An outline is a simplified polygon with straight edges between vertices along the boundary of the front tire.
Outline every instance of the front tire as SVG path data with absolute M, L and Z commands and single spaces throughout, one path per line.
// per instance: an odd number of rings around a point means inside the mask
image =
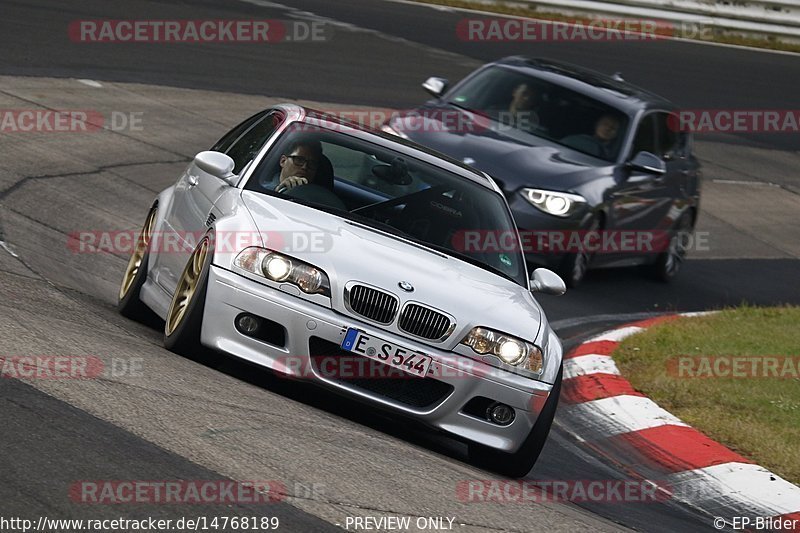
M 204 310 L 209 269 L 213 253 L 210 236 L 206 235 L 199 243 L 191 255 L 180 277 L 166 316 L 163 342 L 166 348 L 174 352 L 192 356 L 198 355 L 201 349 L 200 338 Z
M 588 249 L 586 235 L 591 232 L 595 232 L 599 230 L 601 226 L 599 218 L 594 217 L 590 222 L 582 231 L 584 231 L 583 248 L 577 252 L 567 254 L 557 271 L 564 281 L 566 286 L 570 288 L 575 288 L 581 284 L 585 277 L 589 269 L 592 258 L 592 254 Z
M 675 226 L 674 232 L 670 237 L 667 250 L 659 254 L 656 260 L 651 267 L 651 273 L 654 278 L 663 282 L 671 282 L 677 275 L 687 254 L 688 240 L 692 230 L 691 215 L 685 212 L 679 219 Z
M 475 465 L 502 475 L 514 478 L 521 478 L 528 474 L 535 464 L 543 448 L 549 434 L 559 400 L 563 371 L 563 365 L 557 375 L 554 385 L 542 411 L 528 436 L 517 452 L 508 453 L 476 443 L 469 443 L 469 459 Z
M 150 253 L 150 243 L 157 216 L 157 207 L 153 206 L 150 210 L 143 226 L 142 231 L 135 245 L 125 271 L 118 296 L 117 310 L 125 317 L 140 321 L 146 318 L 151 312 L 140 299 L 139 294 L 142 287 L 146 280 Z

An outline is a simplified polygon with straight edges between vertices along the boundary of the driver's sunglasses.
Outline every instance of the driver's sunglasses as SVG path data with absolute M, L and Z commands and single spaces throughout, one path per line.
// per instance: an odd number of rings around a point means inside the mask
M 301 156 L 297 155 L 288 155 L 287 157 L 291 159 L 294 165 L 301 167 L 305 167 L 311 170 L 316 170 L 319 165 L 318 161 Z

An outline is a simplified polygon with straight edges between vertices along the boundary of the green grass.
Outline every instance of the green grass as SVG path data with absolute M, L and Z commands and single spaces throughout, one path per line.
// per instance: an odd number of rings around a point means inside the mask
M 590 16 L 568 15 L 540 10 L 536 6 L 512 2 L 498 3 L 484 3 L 479 0 L 411 0 L 415 2 L 459 8 L 472 9 L 500 14 L 521 16 L 541 20 L 568 22 L 589 22 L 594 19 Z M 698 34 L 694 40 L 711 42 L 800 53 L 800 44 L 782 41 L 772 36 L 766 36 L 762 38 L 742 36 L 728 33 L 716 28 L 712 28 L 710 34 Z M 600 18 L 612 18 L 607 15 Z
M 704 317 L 684 318 L 655 326 L 624 341 L 613 355 L 622 373 L 634 386 L 669 411 L 714 439 L 797 485 L 800 480 L 800 379 L 771 377 L 681 377 L 674 364 L 677 356 L 783 356 L 800 357 L 800 307 L 761 308 L 744 306 Z

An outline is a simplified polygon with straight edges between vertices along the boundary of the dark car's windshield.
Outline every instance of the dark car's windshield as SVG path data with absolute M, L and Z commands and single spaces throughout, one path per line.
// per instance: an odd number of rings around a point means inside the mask
M 630 121 L 624 113 L 595 99 L 547 81 L 530 76 L 511 69 L 496 66 L 485 69 L 447 95 L 450 104 L 486 115 L 498 123 L 499 128 L 507 127 L 540 137 L 608 161 L 616 161 Z
M 434 165 L 337 131 L 297 123 L 283 133 L 246 184 L 245 189 L 292 199 L 388 233 L 397 238 L 407 239 L 506 277 L 523 286 L 528 284 L 515 226 L 502 196 L 489 188 Z

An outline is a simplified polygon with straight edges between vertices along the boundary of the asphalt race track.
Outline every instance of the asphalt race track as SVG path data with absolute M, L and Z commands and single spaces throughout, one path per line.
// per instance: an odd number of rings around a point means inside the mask
M 0 355 L 92 355 L 104 360 L 107 372 L 94 380 L 0 380 L 0 516 L 75 518 L 222 516 L 278 516 L 282 531 L 333 531 L 350 516 L 454 516 L 457 531 L 711 530 L 711 517 L 674 501 L 640 504 L 550 502 L 520 505 L 463 502 L 455 489 L 461 480 L 496 478 L 465 463 L 464 446 L 365 409 L 354 403 L 211 354 L 185 359 L 161 348 L 161 324 L 137 324 L 120 317 L 114 309 L 119 280 L 128 256 L 122 253 L 78 253 L 67 245 L 72 231 L 138 229 L 155 193 L 172 183 L 187 161 L 247 114 L 287 98 L 315 102 L 322 107 L 406 107 L 425 100 L 418 83 L 431 74 L 456 80 L 486 60 L 518 53 L 549 56 L 616 72 L 689 108 L 796 109 L 800 67 L 797 56 L 681 42 L 621 43 L 471 43 L 459 41 L 454 28 L 464 13 L 386 1 L 350 0 L 244 1 L 132 1 L 121 3 L 6 0 L 0 9 L 0 109 L 94 109 L 108 116 L 113 112 L 141 113 L 142 127 L 83 134 L 30 133 L 1 134 L 0 213 Z M 699 229 L 710 235 L 710 248 L 695 253 L 673 285 L 658 284 L 634 269 L 592 272 L 582 287 L 560 298 L 541 296 L 543 306 L 568 346 L 613 324 L 666 311 L 698 311 L 747 302 L 759 305 L 800 304 L 800 234 L 796 224 L 800 200 L 798 134 L 754 134 L 699 137 L 697 149 L 707 175 Z M 71 20 L 100 19 L 216 19 L 257 18 L 322 21 L 332 29 L 327 43 L 236 44 L 71 43 L 67 29 Z M 277 480 L 286 487 L 287 499 L 278 503 L 247 505 L 87 505 L 70 499 L 70 487 L 85 480 L 170 480 Z M 631 473 L 565 431 L 558 419 L 531 480 L 626 479 Z

